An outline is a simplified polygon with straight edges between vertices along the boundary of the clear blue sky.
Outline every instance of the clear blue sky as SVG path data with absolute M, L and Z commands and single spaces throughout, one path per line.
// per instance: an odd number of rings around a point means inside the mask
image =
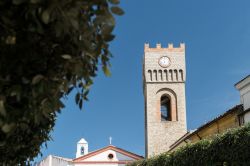
M 186 87 L 187 121 L 188 129 L 194 129 L 239 103 L 239 95 L 234 86 L 235 83 L 250 73 L 250 0 L 150 0 L 125 0 L 121 2 L 121 7 L 126 11 L 125 15 L 121 17 L 117 17 L 117 25 L 115 31 L 116 37 L 115 41 L 111 43 L 111 50 L 114 56 L 112 60 L 111 77 L 105 77 L 100 70 L 89 95 L 89 102 L 84 103 L 84 111 L 81 111 L 75 106 L 73 94 L 69 96 L 67 101 L 64 102 L 66 106 L 58 116 L 54 130 L 51 134 L 54 141 L 48 142 L 48 148 L 43 148 L 42 151 L 45 156 L 52 154 L 71 158 L 75 158 L 76 148 L 76 142 L 83 136 L 89 143 L 89 150 L 92 151 L 107 146 L 109 142 L 108 137 L 113 136 L 113 145 L 144 156 L 144 105 L 142 75 L 142 63 L 144 43 L 148 41 L 152 47 L 158 42 L 165 46 L 169 43 L 173 43 L 177 47 L 181 41 L 186 44 L 186 56 L 187 76 Z

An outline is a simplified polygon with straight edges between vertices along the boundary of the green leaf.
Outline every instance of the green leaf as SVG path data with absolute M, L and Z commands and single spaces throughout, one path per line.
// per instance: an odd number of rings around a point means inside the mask
M 124 13 L 124 11 L 120 8 L 116 6 L 115 6 L 111 7 L 112 14 L 113 13 L 119 15 L 123 15 Z
M 77 105 L 78 104 L 80 99 L 80 93 L 78 92 L 75 97 L 75 101 Z
M 46 11 L 43 11 L 42 16 L 42 21 L 46 24 L 48 24 L 50 20 L 50 14 L 48 10 L 44 10 Z
M 59 104 L 60 108 L 64 108 L 65 106 L 62 101 L 59 100 Z
M 76 19 L 72 19 L 70 20 L 73 27 L 77 30 L 79 30 L 79 23 Z
M 74 88 L 75 87 L 72 87 L 68 88 L 66 93 L 69 94 Z
M 82 109 L 83 101 L 84 100 L 80 99 L 79 106 L 80 109 Z
M 106 76 L 111 76 L 111 73 L 108 67 L 106 65 L 102 67 L 103 71 Z
M 111 4 L 115 4 L 116 5 L 120 3 L 120 0 L 108 0 Z
M 68 59 L 68 60 L 73 58 L 70 56 L 72 55 L 65 54 L 63 55 L 62 56 L 63 59 Z
M 102 30 L 103 34 L 107 35 L 111 33 L 113 31 L 114 27 L 115 26 L 111 26 L 107 25 L 108 26 L 103 26 Z
M 34 85 L 40 82 L 44 77 L 45 76 L 38 74 L 40 75 L 35 75 L 37 76 L 33 77 L 32 81 L 32 85 Z
M 7 36 L 6 40 L 5 41 L 6 44 L 12 45 L 16 44 L 16 37 L 14 36 Z
M 103 38 L 104 40 L 108 42 L 108 41 L 112 41 L 115 37 L 115 35 L 111 35 L 113 34 L 109 35 L 104 35 Z
M 88 97 L 89 90 L 86 90 L 83 94 L 83 96 L 84 100 L 88 101 L 87 95 Z
M 4 105 L 4 101 L 2 100 L 0 100 L 0 114 L 4 116 L 6 116 L 6 111 Z
M 25 2 L 26 1 L 28 0 L 12 0 L 12 3 L 15 5 L 19 5 Z
M 31 3 L 36 4 L 42 1 L 40 0 L 30 0 Z
M 10 123 L 12 124 L 7 124 L 3 125 L 1 129 L 2 129 L 3 132 L 7 133 L 11 131 L 15 125 L 13 124 L 15 123 Z

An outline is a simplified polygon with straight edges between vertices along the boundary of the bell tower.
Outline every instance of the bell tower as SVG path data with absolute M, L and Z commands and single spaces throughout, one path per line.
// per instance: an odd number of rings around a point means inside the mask
M 149 44 L 144 44 L 144 54 L 143 75 L 143 79 L 145 106 L 145 131 L 146 157 L 151 157 L 158 154 L 168 151 L 171 145 L 181 137 L 187 132 L 186 125 L 186 111 L 185 88 L 186 73 L 185 60 L 185 44 L 181 43 L 180 47 L 174 48 L 172 44 L 168 44 L 168 48 L 163 48 L 161 44 L 157 44 L 155 48 L 150 48 Z
M 83 138 L 81 138 L 77 143 L 77 144 L 76 158 L 83 156 L 87 154 L 88 154 L 88 142 Z

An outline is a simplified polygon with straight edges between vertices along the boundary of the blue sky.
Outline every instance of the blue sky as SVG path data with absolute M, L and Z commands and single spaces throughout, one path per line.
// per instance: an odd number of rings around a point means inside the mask
M 121 7 L 126 11 L 125 15 L 121 17 L 117 17 L 117 25 L 115 30 L 116 38 L 111 44 L 111 50 L 114 56 L 112 60 L 111 77 L 106 77 L 100 70 L 89 95 L 89 101 L 84 103 L 84 111 L 80 111 L 74 103 L 74 94 L 72 93 L 64 103 L 66 106 L 58 116 L 54 130 L 51 134 L 54 141 L 48 142 L 48 148 L 42 148 L 43 155 L 46 156 L 52 154 L 71 158 L 75 158 L 76 148 L 76 142 L 83 136 L 89 143 L 89 150 L 92 151 L 109 145 L 109 136 L 113 136 L 113 145 L 120 147 L 140 155 L 144 155 L 144 104 L 142 76 L 142 63 L 144 43 L 149 42 L 153 48 L 158 41 L 165 47 L 169 42 L 178 47 L 180 42 L 186 43 L 186 63 L 187 69 L 186 92 L 187 116 L 187 125 L 188 129 L 194 129 L 239 103 L 239 94 L 234 87 L 235 83 L 250 73 L 250 12 L 249 8 L 250 4 L 250 0 L 182 0 L 125 0 L 121 2 Z M 36 160 L 40 160 L 39 156 Z

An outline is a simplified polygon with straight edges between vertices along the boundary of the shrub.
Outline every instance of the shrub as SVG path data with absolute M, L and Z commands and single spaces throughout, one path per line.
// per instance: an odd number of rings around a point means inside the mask
M 173 152 L 169 153 L 164 153 L 155 157 L 144 160 L 139 161 L 129 164 L 129 166 L 175 166 L 184 165 L 191 166 L 195 165 L 200 166 L 200 165 L 205 166 L 210 166 L 214 165 L 219 166 L 227 166 L 229 165 L 234 166 L 238 166 L 240 165 L 245 166 L 250 165 L 250 124 L 243 127 L 235 129 L 231 129 L 223 134 L 217 135 L 211 140 L 202 140 L 196 143 L 191 144 L 187 144 L 186 146 L 180 148 Z

